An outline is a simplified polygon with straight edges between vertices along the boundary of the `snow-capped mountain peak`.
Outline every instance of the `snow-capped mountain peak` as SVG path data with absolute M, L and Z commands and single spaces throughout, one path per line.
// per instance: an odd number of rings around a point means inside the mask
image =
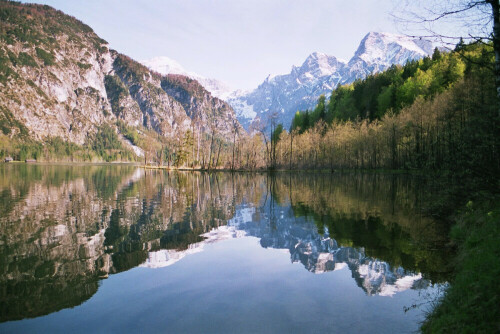
M 431 53 L 432 51 L 432 44 L 428 43 L 417 43 L 418 40 L 407 36 L 388 33 L 374 32 L 370 32 L 362 40 L 351 62 L 359 58 L 369 64 L 376 63 L 384 63 L 389 64 L 405 62 L 410 59 L 415 59 L 423 57 Z
M 327 55 L 327 54 L 319 52 L 314 52 L 308 56 L 300 68 L 295 68 L 297 72 L 301 74 L 310 73 L 314 77 L 330 76 L 336 72 L 346 64 L 338 60 L 336 57 Z
M 188 76 L 195 75 L 195 73 L 191 73 L 187 71 L 176 61 L 166 56 L 160 56 L 149 59 L 141 62 L 141 63 L 151 69 L 158 72 L 158 73 L 166 75 L 167 74 L 180 74 Z
M 185 70 L 183 66 L 176 61 L 166 56 L 160 56 L 145 60 L 140 62 L 152 70 L 164 75 L 169 74 L 178 74 L 186 76 L 196 80 L 207 90 L 214 96 L 223 100 L 226 100 L 233 91 L 227 84 L 219 80 L 205 77 L 196 73 Z

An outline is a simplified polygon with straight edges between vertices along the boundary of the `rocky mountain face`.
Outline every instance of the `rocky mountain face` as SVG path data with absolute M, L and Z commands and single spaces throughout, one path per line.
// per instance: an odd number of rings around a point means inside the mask
M 275 116 L 277 122 L 288 128 L 296 111 L 314 107 L 320 94 L 329 95 L 338 84 L 349 84 L 370 74 L 385 70 L 394 64 L 403 65 L 408 61 L 421 58 L 432 53 L 432 42 L 386 33 L 370 32 L 363 39 L 353 57 L 347 62 L 328 55 L 316 52 L 311 54 L 300 67 L 293 66 L 291 72 L 288 74 L 269 77 L 253 91 L 234 96 L 228 100 L 235 110 L 239 120 L 246 129 L 259 121 L 266 124 L 271 116 Z
M 415 39 L 405 36 L 386 33 L 370 32 L 363 39 L 354 55 L 348 63 L 342 74 L 342 84 L 350 83 L 357 79 L 361 79 L 372 73 L 376 73 L 385 70 L 394 64 L 399 65 L 403 65 L 408 61 L 418 59 L 432 54 L 433 50 L 432 42 L 424 39 Z
M 91 28 L 72 17 L 46 6 L 22 4 L 1 1 L 0 7 L 0 129 L 7 137 L 22 136 L 40 141 L 53 137 L 60 137 L 64 140 L 82 145 L 88 142 L 101 126 L 108 125 L 119 134 L 120 130 L 128 127 L 140 133 L 152 131 L 166 137 L 179 137 L 193 125 L 195 115 L 198 123 L 213 119 L 218 124 L 217 128 L 226 134 L 231 133 L 233 127 L 239 125 L 230 106 L 214 97 L 199 84 L 184 85 L 168 83 L 172 80 L 109 48 L 108 44 L 94 33 Z M 204 123 L 199 128 L 209 132 L 214 128 Z M 178 76 L 177 81 L 188 80 L 182 76 Z
M 211 95 L 198 81 L 183 75 L 173 74 L 168 74 L 162 78 L 161 85 L 162 89 L 169 95 L 175 98 L 183 107 L 192 122 L 192 126 L 199 128 L 204 132 L 210 132 L 215 131 L 226 138 L 230 138 L 234 130 L 241 134 L 245 133 L 245 131 L 236 118 L 233 110 L 229 104 L 218 98 L 213 98 Z

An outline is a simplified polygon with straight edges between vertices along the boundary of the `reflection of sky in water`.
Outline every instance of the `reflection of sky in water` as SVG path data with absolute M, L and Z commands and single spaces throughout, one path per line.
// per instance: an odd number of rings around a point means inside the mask
M 322 275 L 313 275 L 298 264 L 290 265 L 290 255 L 279 250 L 262 248 L 257 237 L 245 237 L 206 245 L 204 251 L 188 256 L 174 265 L 156 269 L 140 268 L 131 269 L 126 274 L 114 275 L 103 281 L 97 294 L 78 308 L 65 309 L 45 317 L 26 320 L 15 326 L 11 323 L 2 324 L 7 333 L 11 329 L 28 331 L 38 328 L 50 328 L 51 332 L 149 332 L 196 333 L 230 333 L 234 332 L 251 333 L 337 332 L 350 333 L 412 333 L 418 328 L 418 321 L 423 320 L 421 310 L 415 310 L 405 313 L 403 308 L 423 300 L 417 291 L 409 290 L 396 294 L 392 298 L 368 297 L 356 284 L 347 268 Z M 435 292 L 434 288 L 426 292 Z

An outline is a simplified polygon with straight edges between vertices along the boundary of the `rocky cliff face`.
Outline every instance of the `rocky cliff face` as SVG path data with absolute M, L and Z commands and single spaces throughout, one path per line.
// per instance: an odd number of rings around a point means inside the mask
M 228 100 L 235 110 L 239 121 L 248 129 L 257 120 L 264 124 L 273 116 L 288 129 L 296 111 L 314 107 L 320 94 L 329 95 L 338 84 L 347 84 L 363 78 L 369 74 L 385 70 L 394 64 L 404 65 L 407 61 L 421 58 L 432 53 L 432 44 L 428 41 L 386 33 L 370 32 L 363 39 L 354 55 L 347 63 L 332 56 L 316 52 L 311 54 L 300 67 L 293 66 L 291 72 L 288 74 L 269 77 L 253 91 L 241 94 L 237 94 Z
M 200 127 L 205 132 L 210 132 L 214 130 L 229 139 L 234 130 L 241 134 L 245 132 L 243 128 L 235 117 L 233 109 L 225 102 L 217 98 L 212 97 L 210 93 L 194 79 L 182 75 L 170 74 L 163 77 L 161 82 L 161 86 L 165 92 L 180 102 L 190 119 L 193 120 L 195 126 Z
M 130 58 L 120 54 L 116 54 L 113 64 L 113 70 L 110 74 L 112 79 L 108 80 L 117 86 L 109 85 L 108 93 L 110 97 L 117 100 L 119 107 L 113 108 L 113 112 L 117 118 L 121 119 L 127 123 L 127 125 L 140 126 L 153 130 L 164 136 L 172 136 L 184 132 L 189 128 L 191 121 L 183 107 L 174 97 L 166 93 L 161 87 L 161 76 L 148 70 L 147 68 L 141 65 Z M 119 87 L 124 87 L 123 94 L 116 94 L 120 92 Z M 130 104 L 131 108 L 125 107 Z M 129 120 L 133 122 L 130 125 Z
M 60 137 L 67 141 L 83 145 L 95 134 L 100 126 L 107 124 L 117 132 L 125 126 L 144 133 L 150 130 L 167 137 L 180 136 L 191 127 L 195 114 L 198 122 L 206 121 L 209 117 L 216 118 L 220 130 L 227 134 L 238 124 L 231 108 L 213 97 L 198 84 L 195 91 L 178 86 L 169 86 L 167 91 L 162 88 L 163 76 L 117 52 L 109 49 L 108 44 L 94 33 L 91 28 L 77 20 L 47 6 L 21 4 L 1 1 L 0 6 L 0 133 L 10 138 L 21 136 L 39 141 L 54 137 Z M 191 98 L 196 93 L 196 103 L 191 103 L 188 109 L 175 97 L 184 94 Z M 203 130 L 210 131 L 211 127 L 203 123 Z M 122 126 L 117 126 L 117 121 L 121 121 Z
M 76 20 L 46 6 L 23 5 L 6 2 L 0 2 L 2 31 L 0 46 L 1 80 L 0 104 L 1 108 L 0 118 L 4 125 L 3 132 L 11 136 L 23 132 L 35 139 L 40 140 L 46 137 L 57 136 L 76 143 L 83 143 L 89 132 L 94 131 L 95 127 L 105 122 L 112 122 L 111 110 L 104 85 L 104 77 L 112 68 L 112 58 L 106 42 L 93 33 L 89 27 Z M 11 131 L 5 131 L 10 127 Z

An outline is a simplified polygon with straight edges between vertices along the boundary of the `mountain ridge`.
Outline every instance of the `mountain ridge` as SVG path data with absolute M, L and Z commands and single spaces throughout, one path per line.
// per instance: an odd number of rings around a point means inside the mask
M 431 54 L 433 50 L 432 42 L 421 39 L 414 39 L 406 36 L 389 33 L 370 32 L 363 38 L 351 59 L 347 62 L 320 52 L 312 52 L 300 66 L 292 66 L 291 73 L 268 77 L 254 90 L 240 95 L 231 97 L 228 101 L 233 107 L 241 124 L 248 130 L 252 126 L 265 124 L 273 114 L 276 122 L 281 123 L 288 128 L 296 111 L 311 108 L 316 104 L 319 95 L 324 94 L 328 95 L 338 84 L 349 84 L 370 74 L 382 71 L 393 65 L 403 65 L 410 60 L 415 60 Z

